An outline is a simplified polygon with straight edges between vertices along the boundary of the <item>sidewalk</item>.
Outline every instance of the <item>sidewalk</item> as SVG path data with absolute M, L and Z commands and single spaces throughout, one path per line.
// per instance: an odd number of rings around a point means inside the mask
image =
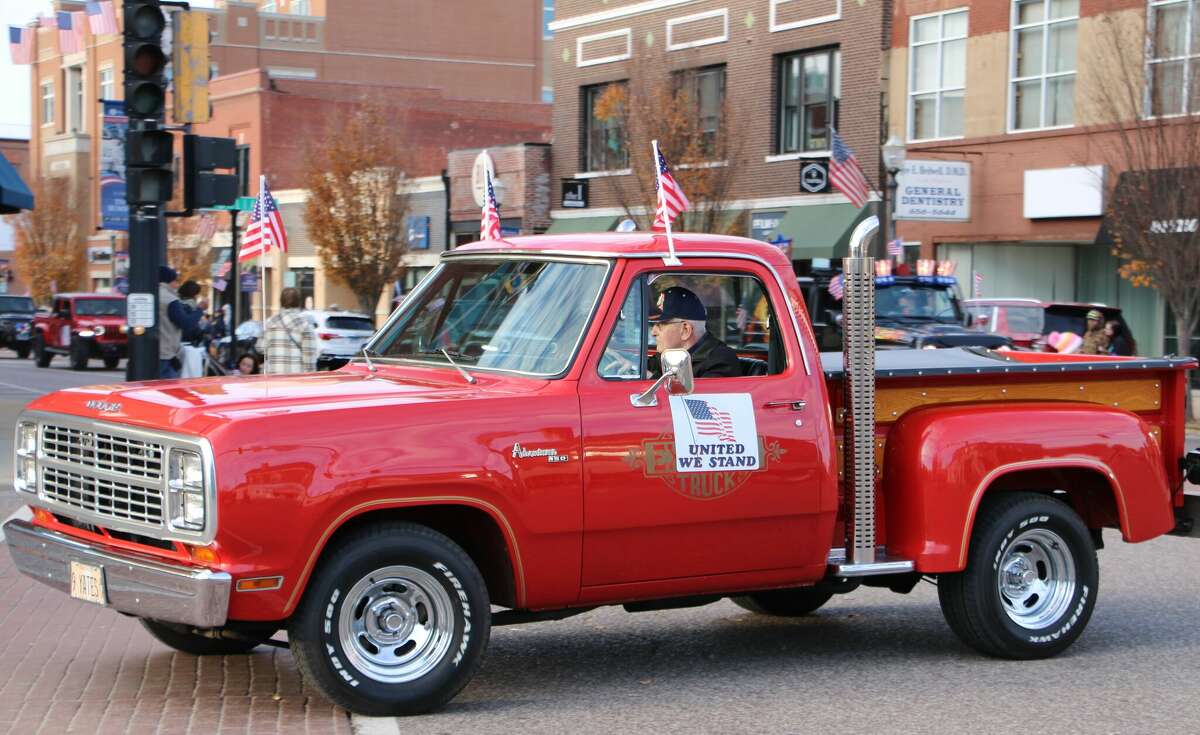
M 293 733 L 351 735 L 349 715 L 304 687 L 289 651 L 260 646 L 252 655 L 201 658 L 173 651 L 150 637 L 137 621 L 103 608 L 76 601 L 17 573 L 7 552 L 0 552 L 0 733 L 55 735 L 67 733 L 187 735 Z

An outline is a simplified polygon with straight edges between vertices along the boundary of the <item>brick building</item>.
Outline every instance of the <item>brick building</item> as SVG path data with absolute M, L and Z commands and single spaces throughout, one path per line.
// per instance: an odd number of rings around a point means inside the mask
M 1180 29 L 1181 58 L 1200 54 L 1200 36 L 1181 33 L 1190 17 L 1200 22 L 1200 2 L 1186 0 L 896 0 L 889 93 L 893 101 L 889 132 L 906 143 L 908 160 L 953 161 L 970 167 L 969 216 L 965 221 L 900 221 L 899 236 L 927 256 L 957 260 L 959 273 L 980 272 L 984 297 L 1025 297 L 1052 300 L 1099 302 L 1121 307 L 1143 354 L 1159 354 L 1174 347 L 1163 327 L 1172 328 L 1156 291 L 1133 287 L 1118 276 L 1118 262 L 1100 235 L 1107 196 L 1123 172 L 1109 153 L 1116 142 L 1107 111 L 1097 104 L 1100 85 L 1115 84 L 1111 69 L 1113 29 L 1122 29 L 1136 50 L 1156 25 L 1162 30 L 1149 46 L 1144 72 L 1163 88 L 1146 90 L 1146 107 L 1137 114 L 1152 115 L 1151 98 L 1182 99 L 1186 75 L 1158 77 L 1157 57 L 1169 24 Z
M 801 171 L 808 163 L 826 164 L 830 149 L 828 126 L 832 125 L 857 155 L 869 180 L 879 186 L 878 152 L 885 111 L 880 94 L 891 0 L 621 0 L 560 0 L 553 24 L 554 136 L 554 184 L 587 193 L 586 201 L 556 202 L 552 232 L 611 230 L 625 214 L 619 189 L 633 185 L 632 167 L 651 167 L 649 140 L 626 140 L 626 132 L 596 114 L 597 102 L 611 85 L 638 83 L 634 75 L 693 84 L 699 115 L 717 121 L 722 113 L 738 143 L 729 160 L 674 163 L 728 167 L 733 170 L 732 192 L 723 202 L 732 212 L 749 212 L 750 235 L 767 241 L 781 236 L 790 241 L 795 261 L 831 258 L 856 220 L 877 206 L 869 203 L 861 212 L 828 188 L 824 166 L 808 166 L 807 188 L 802 187 Z
M 24 294 L 28 288 L 17 278 L 13 263 L 13 251 L 16 239 L 15 229 L 4 218 L 0 218 L 0 293 Z M 0 138 L 0 153 L 24 183 L 29 183 L 29 143 L 28 139 Z
M 318 97 L 337 97 L 328 87 L 341 85 L 347 98 L 359 84 L 402 87 L 410 97 L 425 97 L 429 115 L 422 120 L 430 134 L 444 139 L 443 150 L 458 146 L 450 132 L 434 128 L 454 123 L 457 109 L 466 108 L 481 129 L 494 120 L 502 130 L 508 123 L 502 111 L 518 108 L 518 133 L 500 137 L 505 143 L 544 138 L 545 122 L 533 124 L 535 133 L 525 134 L 527 121 L 539 118 L 528 106 L 540 106 L 547 86 L 543 51 L 544 3 L 539 0 L 444 0 L 436 3 L 384 0 L 259 0 L 247 3 L 228 0 L 210 11 L 213 106 L 227 119 L 241 114 L 232 108 L 243 108 L 242 131 L 227 132 L 248 141 L 254 177 L 262 170 L 255 140 L 261 140 L 263 125 L 288 123 L 290 118 L 319 117 L 317 111 L 300 109 L 306 94 L 296 95 L 294 106 L 267 93 L 258 99 L 239 88 L 223 101 L 224 79 L 250 71 L 263 92 L 280 92 L 290 84 L 307 82 L 327 85 Z M 99 230 L 99 180 L 101 110 L 95 99 L 121 99 L 123 57 L 119 34 L 93 35 L 85 22 L 82 50 L 64 55 L 57 27 L 35 28 L 35 59 L 31 69 L 32 118 L 30 148 L 31 175 L 70 177 L 81 232 L 90 233 L 85 243 L 92 263 L 87 288 L 109 289 L 113 250 L 124 250 L 124 232 Z M 82 12 L 84 2 L 56 0 L 54 10 Z M 289 141 L 290 129 L 275 129 L 276 140 Z M 288 169 L 295 157 L 269 159 Z M 468 144 L 487 145 L 493 141 L 485 135 Z M 115 0 L 118 23 L 121 17 L 121 0 Z M 486 107 L 492 111 L 477 114 L 473 111 Z

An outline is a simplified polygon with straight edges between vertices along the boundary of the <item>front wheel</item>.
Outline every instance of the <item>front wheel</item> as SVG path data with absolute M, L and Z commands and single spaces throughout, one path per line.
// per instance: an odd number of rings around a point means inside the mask
M 1099 568 L 1092 537 L 1078 515 L 1066 503 L 1034 493 L 1012 493 L 984 506 L 978 516 L 969 549 L 967 565 L 963 572 L 938 576 L 939 601 L 949 626 L 966 644 L 987 655 L 1011 659 L 1035 659 L 1051 657 L 1066 649 L 1081 635 L 1093 612 L 1098 592 Z
M 39 332 L 33 339 L 33 348 L 36 366 L 40 368 L 45 368 L 49 366 L 52 358 L 52 354 L 46 350 L 44 338 Z
M 377 716 L 419 714 L 436 709 L 451 699 L 466 685 L 480 665 L 490 634 L 490 603 L 485 583 L 472 559 L 451 539 L 426 527 L 410 523 L 390 522 L 372 525 L 352 533 L 326 552 L 288 629 L 292 653 L 303 676 L 333 702 L 354 713 Z
M 104 356 L 103 361 L 104 365 L 107 370 L 113 370 L 117 368 L 120 362 L 120 358 L 115 356 Z
M 88 345 L 81 340 L 76 339 L 71 342 L 69 350 L 69 360 L 71 369 L 78 371 L 86 370 L 88 365 Z
M 31 348 L 30 343 L 26 342 L 21 344 L 20 344 L 15 348 L 18 358 L 22 360 L 27 359 L 30 354 Z

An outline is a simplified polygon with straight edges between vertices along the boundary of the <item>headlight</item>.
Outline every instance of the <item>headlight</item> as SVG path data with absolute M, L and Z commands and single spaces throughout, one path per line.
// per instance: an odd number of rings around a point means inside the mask
M 206 512 L 206 503 L 203 465 L 201 457 L 198 453 L 181 449 L 172 449 L 170 453 L 168 480 L 170 515 L 170 524 L 173 528 L 200 531 L 205 528 Z
M 91 338 L 97 335 L 93 330 L 80 330 L 77 335 L 82 338 Z
M 34 493 L 37 487 L 37 425 L 30 422 L 18 422 L 15 442 L 14 483 L 14 488 L 19 491 Z
M 92 328 L 92 330 L 96 336 L 100 336 L 105 334 L 106 330 L 105 326 L 96 326 Z

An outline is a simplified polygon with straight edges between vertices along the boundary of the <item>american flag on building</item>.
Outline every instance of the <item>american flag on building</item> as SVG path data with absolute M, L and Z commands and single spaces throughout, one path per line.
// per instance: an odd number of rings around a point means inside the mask
M 656 186 L 657 194 L 657 207 L 652 225 L 652 229 L 656 231 L 665 231 L 668 224 L 673 222 L 681 213 L 689 209 L 690 203 L 682 189 L 674 178 L 667 162 L 661 151 L 657 151 L 657 158 Z
M 287 252 L 287 240 L 282 218 L 275 201 L 269 190 L 266 177 L 260 176 L 260 190 L 251 214 L 251 219 L 246 231 L 238 256 L 239 263 L 268 253 L 273 246 L 283 252 Z
M 34 29 L 26 27 L 16 27 L 10 26 L 9 30 L 11 59 L 13 64 L 33 64 L 33 43 Z
M 844 295 L 844 282 L 842 274 L 839 273 L 833 277 L 827 287 L 827 291 L 832 295 L 835 300 L 842 300 Z
M 213 214 L 206 212 L 201 214 L 199 220 L 196 231 L 198 238 L 205 241 L 210 240 L 215 236 L 217 229 L 217 219 Z
M 976 298 L 980 298 L 982 294 L 983 274 L 978 271 L 973 271 L 973 296 Z
M 39 15 L 38 22 L 39 27 L 46 28 L 57 28 L 57 16 L 52 14 L 53 15 Z
M 715 408 L 705 400 L 684 398 L 684 402 L 688 410 L 697 433 L 703 436 L 712 436 L 723 442 L 734 442 L 735 438 L 732 417 L 730 413 Z
M 887 243 L 887 252 L 889 256 L 898 258 L 903 256 L 903 241 L 897 238 L 892 240 Z
M 856 208 L 861 208 L 868 200 L 871 190 L 862 169 L 853 152 L 846 144 L 839 134 L 831 127 L 832 148 L 829 169 L 830 181 L 836 189 L 845 195 Z
M 83 20 L 86 13 L 80 12 L 74 12 L 58 11 L 57 16 L 57 22 L 60 51 L 63 55 L 78 53 L 84 50 L 85 44 L 84 39 Z
M 112 2 L 108 0 L 104 0 L 97 2 L 86 2 L 86 13 L 90 28 L 93 35 L 108 34 L 117 34 L 118 30 L 114 7 Z
M 496 197 L 490 171 L 486 171 L 486 194 L 481 216 L 480 241 L 501 240 L 501 226 Z

